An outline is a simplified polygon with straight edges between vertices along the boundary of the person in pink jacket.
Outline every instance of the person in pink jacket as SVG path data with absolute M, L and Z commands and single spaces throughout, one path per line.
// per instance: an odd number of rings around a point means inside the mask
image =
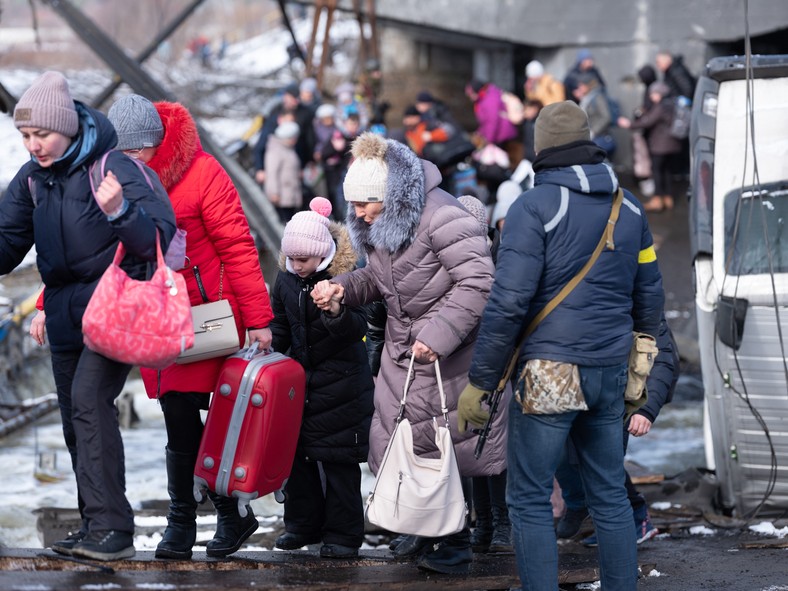
M 465 92 L 474 105 L 474 111 L 478 124 L 476 133 L 485 143 L 498 145 L 503 148 L 505 143 L 516 138 L 518 134 L 517 129 L 508 119 L 506 107 L 502 99 L 502 92 L 500 88 L 491 83 L 474 80 L 466 86 Z
M 140 95 L 129 95 L 116 102 L 110 109 L 108 115 L 118 134 L 117 149 L 144 162 L 158 174 L 169 195 L 179 228 L 186 231 L 187 266 L 179 271 L 185 278 L 192 306 L 221 299 L 229 299 L 236 321 L 240 342 L 258 342 L 261 348 L 269 348 L 273 339 L 269 326 L 273 316 L 255 245 L 237 192 L 229 176 L 214 157 L 202 150 L 195 122 L 186 108 L 177 103 L 164 102 L 152 103 Z M 224 359 L 220 357 L 183 365 L 174 364 L 160 371 L 142 368 L 141 373 L 149 397 L 159 399 L 164 416 L 167 433 L 166 461 L 170 504 L 167 527 L 155 553 L 157 558 L 189 559 L 196 539 L 196 502 L 193 495 L 193 473 L 203 430 L 200 411 L 206 409 Z M 221 557 L 235 552 L 259 525 L 250 509 L 245 519 L 239 516 L 236 500 L 210 493 L 218 514 L 216 535 L 207 545 L 207 556 Z

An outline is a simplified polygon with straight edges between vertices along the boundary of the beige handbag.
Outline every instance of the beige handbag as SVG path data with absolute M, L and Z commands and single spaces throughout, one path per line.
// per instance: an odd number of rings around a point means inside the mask
M 414 358 L 411 358 L 396 425 L 384 454 L 373 489 L 366 502 L 366 517 L 369 522 L 391 532 L 429 537 L 440 537 L 459 532 L 465 527 L 467 510 L 448 422 L 448 410 L 438 362 L 435 366 L 443 420 L 434 417 L 435 439 L 441 457 L 429 458 L 419 456 L 414 452 L 411 424 L 404 416 L 407 394 L 413 373 Z
M 197 266 L 192 267 L 201 293 L 205 303 L 191 308 L 195 336 L 194 346 L 182 353 L 175 362 L 179 364 L 186 364 L 218 357 L 225 357 L 235 353 L 240 349 L 240 345 L 237 328 L 232 309 L 228 300 L 222 299 L 223 287 L 223 272 L 224 268 L 222 263 L 220 270 L 219 301 L 209 302 Z
M 643 397 L 647 396 L 646 382 L 659 351 L 655 338 L 645 333 L 633 332 L 633 344 L 629 354 L 627 386 L 625 392 L 625 400 L 629 402 L 639 401 Z
M 523 413 L 530 414 L 557 414 L 572 411 L 583 411 L 588 409 L 581 387 L 579 371 L 577 365 L 570 363 L 539 359 L 527 360 L 521 379 L 518 383 L 514 396 L 521 405 Z

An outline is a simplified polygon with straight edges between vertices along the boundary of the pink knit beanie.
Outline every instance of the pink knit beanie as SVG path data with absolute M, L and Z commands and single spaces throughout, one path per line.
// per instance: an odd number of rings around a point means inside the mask
M 14 110 L 14 123 L 17 128 L 29 127 L 44 129 L 56 132 L 70 138 L 76 136 L 79 128 L 78 117 L 74 103 L 69 91 L 68 83 L 61 73 L 53 71 L 48 71 L 35 80 L 18 102 Z
M 329 228 L 330 221 L 327 216 L 331 213 L 331 202 L 322 197 L 315 197 L 310 203 L 310 211 L 302 211 L 295 214 L 287 224 L 284 230 L 281 247 L 282 251 L 288 258 L 306 257 L 316 257 L 325 258 L 332 252 L 334 244 Z

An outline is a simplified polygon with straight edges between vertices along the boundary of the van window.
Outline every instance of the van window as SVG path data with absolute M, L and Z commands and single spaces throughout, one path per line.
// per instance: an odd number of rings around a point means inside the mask
M 786 227 L 788 220 L 788 181 L 763 185 L 757 188 L 749 187 L 732 191 L 725 196 L 724 204 L 725 216 L 725 256 L 727 273 L 733 275 L 746 275 L 788 272 L 788 231 Z

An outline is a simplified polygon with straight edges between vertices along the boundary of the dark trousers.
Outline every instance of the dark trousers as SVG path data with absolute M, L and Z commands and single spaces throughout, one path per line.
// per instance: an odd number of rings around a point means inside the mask
M 134 533 L 133 511 L 125 495 L 125 456 L 118 420 L 118 412 L 114 402 L 122 391 L 131 366 L 111 360 L 85 347 L 80 351 L 52 352 L 52 363 L 65 439 L 76 475 L 79 508 L 84 522 L 90 531 L 115 530 Z
M 652 168 L 652 175 L 655 187 L 654 190 L 654 195 L 667 196 L 672 197 L 672 173 L 673 163 L 675 159 L 673 154 L 651 154 Z
M 167 447 L 170 451 L 197 456 L 204 428 L 200 411 L 208 409 L 210 397 L 208 393 L 183 392 L 169 391 L 159 399 L 164 418 L 167 435 Z
M 506 515 L 508 511 L 506 503 L 506 487 L 507 475 L 505 470 L 502 473 L 494 476 L 478 477 L 473 477 L 473 490 L 472 494 L 474 507 L 477 519 L 477 526 L 482 525 L 486 525 L 491 531 L 494 525 L 494 518 L 500 515 Z
M 356 548 L 361 546 L 364 536 L 364 523 L 363 504 L 361 494 L 361 471 L 358 464 L 352 463 L 319 462 L 308 461 L 297 455 L 294 461 L 290 477 L 285 488 L 284 519 L 286 532 L 307 535 L 321 535 L 324 544 L 335 544 Z

